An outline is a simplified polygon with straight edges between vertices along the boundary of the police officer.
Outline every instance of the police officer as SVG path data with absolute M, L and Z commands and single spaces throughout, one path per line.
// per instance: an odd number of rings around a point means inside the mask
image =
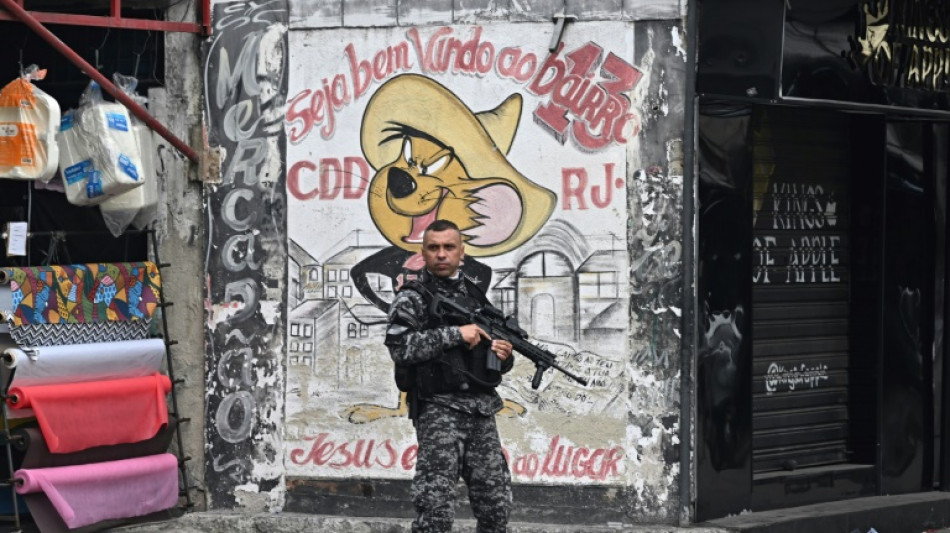
M 386 344 L 397 369 L 397 383 L 408 378 L 408 396 L 418 444 L 417 464 L 411 492 L 417 516 L 412 525 L 412 532 L 449 532 L 453 527 L 456 484 L 460 475 L 466 482 L 478 533 L 505 532 L 512 500 L 510 472 L 502 450 L 494 416 L 504 406 L 494 387 L 513 365 L 512 346 L 508 341 L 492 338 L 476 324 L 454 324 L 442 317 L 432 316 L 430 305 L 436 294 L 447 298 L 472 299 L 486 303 L 484 294 L 458 270 L 465 253 L 459 228 L 451 221 L 437 220 L 428 226 L 423 235 L 422 253 L 426 267 L 420 278 L 403 286 L 390 307 Z M 496 357 L 501 360 L 501 371 L 484 371 L 487 357 Z

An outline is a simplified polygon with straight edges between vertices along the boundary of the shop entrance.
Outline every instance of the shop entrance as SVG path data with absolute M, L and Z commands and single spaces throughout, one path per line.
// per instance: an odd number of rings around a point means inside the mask
M 845 110 L 706 102 L 700 115 L 699 254 L 700 308 L 706 312 L 699 353 L 699 438 L 703 450 L 698 457 L 699 512 L 705 512 L 702 496 L 721 494 L 722 484 L 745 486 L 744 495 L 717 496 L 706 504 L 760 510 L 872 495 L 927 491 L 947 480 L 941 433 L 946 413 L 940 409 L 943 393 L 946 291 L 945 275 L 948 125 L 933 120 Z
M 834 115 L 777 109 L 761 109 L 754 115 L 752 326 L 753 378 L 753 471 L 757 473 L 780 470 L 790 471 L 813 466 L 846 463 L 851 456 L 849 439 L 850 269 L 851 149 L 847 121 Z

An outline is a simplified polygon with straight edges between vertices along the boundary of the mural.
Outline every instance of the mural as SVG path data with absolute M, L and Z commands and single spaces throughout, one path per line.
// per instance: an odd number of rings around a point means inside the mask
M 498 422 L 515 481 L 598 484 L 622 481 L 636 452 L 625 451 L 628 405 L 627 380 L 630 284 L 627 245 L 627 152 L 641 125 L 634 102 L 643 72 L 623 58 L 633 57 L 633 38 L 624 23 L 590 26 L 572 26 L 554 50 L 549 53 L 550 28 L 515 24 L 290 32 L 289 100 L 286 108 L 289 271 L 284 451 L 288 476 L 409 478 L 415 462 L 414 432 L 394 382 L 392 364 L 383 342 L 387 307 L 401 284 L 417 275 L 423 264 L 419 249 L 423 229 L 436 218 L 450 219 L 461 227 L 467 251 L 462 271 L 483 288 L 496 307 L 515 317 L 536 343 L 557 354 L 563 367 L 591 381 L 586 388 L 550 371 L 537 391 L 529 387 L 535 367 L 521 357 L 498 390 L 507 404 Z
M 392 245 L 357 264 L 352 271 L 354 283 L 364 297 L 386 312 L 389 306 L 369 286 L 367 276 L 372 273 L 387 275 L 397 288 L 418 273 L 423 230 L 435 219 L 446 219 L 455 222 L 462 231 L 466 245 L 466 273 L 478 281 L 484 291 L 489 291 L 490 268 L 472 258 L 510 251 L 535 234 L 552 212 L 555 194 L 531 182 L 510 165 L 506 157 L 518 127 L 522 98 L 514 93 L 495 109 L 474 114 L 447 88 L 429 78 L 415 74 L 404 74 L 390 80 L 375 93 L 365 109 L 361 131 L 361 148 L 366 159 L 375 172 L 368 186 L 369 213 L 378 231 Z

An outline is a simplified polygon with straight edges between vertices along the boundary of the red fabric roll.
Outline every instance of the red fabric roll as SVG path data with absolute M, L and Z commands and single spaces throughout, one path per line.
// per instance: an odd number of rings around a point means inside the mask
M 38 423 L 51 453 L 70 453 L 98 446 L 139 442 L 153 437 L 169 421 L 165 397 L 172 387 L 167 376 L 156 373 L 150 376 L 115 380 L 10 388 L 8 403 L 14 409 L 31 408 L 35 411 Z

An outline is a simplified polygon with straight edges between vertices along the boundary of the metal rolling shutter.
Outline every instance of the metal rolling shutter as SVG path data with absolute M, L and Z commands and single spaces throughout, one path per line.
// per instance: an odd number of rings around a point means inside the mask
M 848 458 L 849 261 L 850 161 L 848 122 L 838 114 L 800 110 L 768 109 L 758 113 L 754 133 L 753 322 L 753 471 L 760 472 L 846 462 Z

